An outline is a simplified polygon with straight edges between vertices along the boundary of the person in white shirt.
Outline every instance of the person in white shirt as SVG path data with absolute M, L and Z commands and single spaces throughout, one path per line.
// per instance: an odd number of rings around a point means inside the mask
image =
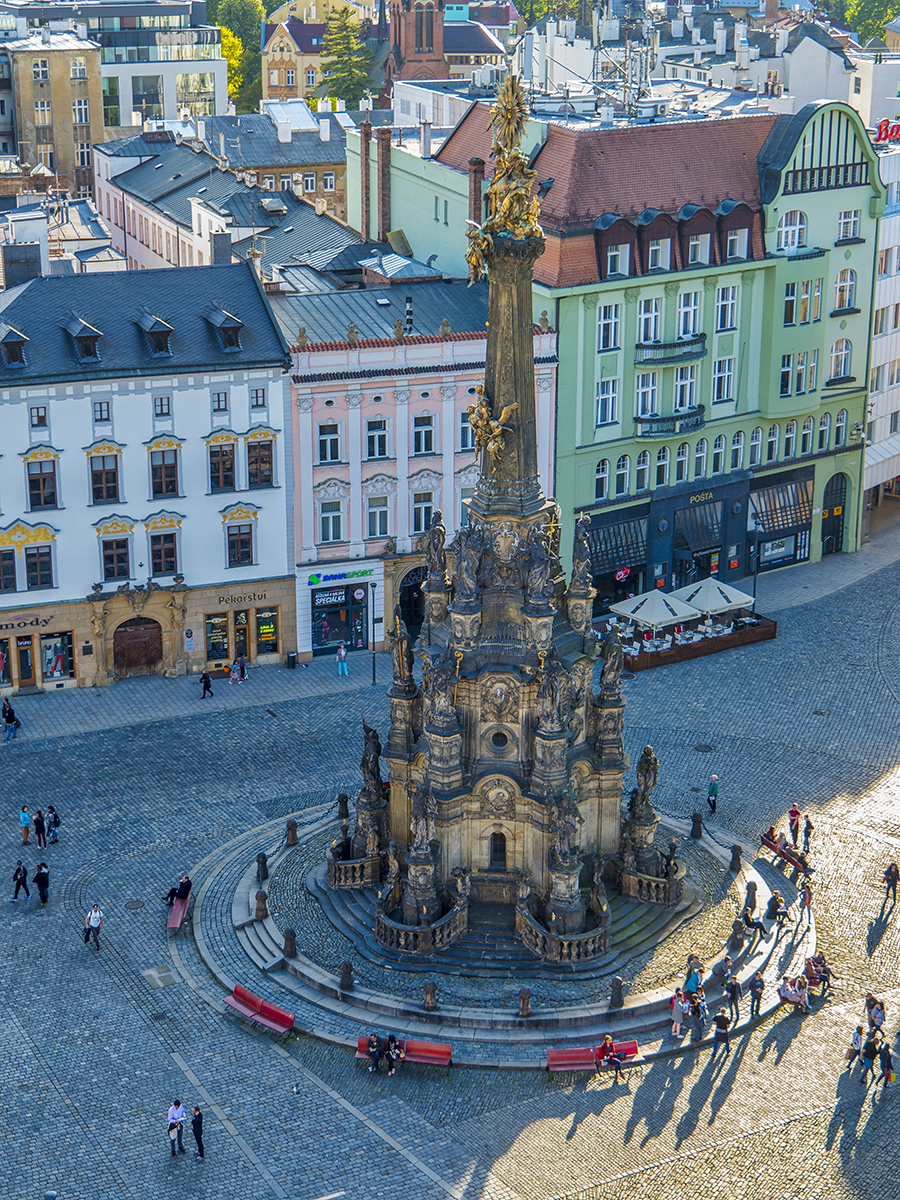
M 97 951 L 100 949 L 99 938 L 100 930 L 102 927 L 104 916 L 98 905 L 94 904 L 91 909 L 87 914 L 85 920 L 85 928 L 92 937 Z
M 180 1100 L 174 1099 L 168 1113 L 168 1131 L 170 1139 L 171 1153 L 172 1157 L 176 1157 L 176 1138 L 178 1150 L 182 1154 L 186 1153 L 182 1145 L 184 1123 L 186 1119 L 186 1113 Z M 174 1132 L 175 1137 L 171 1136 Z

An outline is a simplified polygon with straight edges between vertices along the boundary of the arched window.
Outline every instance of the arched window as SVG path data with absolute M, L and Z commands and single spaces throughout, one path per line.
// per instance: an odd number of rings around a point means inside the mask
M 678 448 L 676 458 L 676 482 L 681 482 L 686 480 L 688 476 L 690 448 L 687 443 L 682 443 Z
M 732 440 L 731 461 L 731 470 L 740 470 L 743 464 L 744 448 L 745 439 L 743 431 L 737 431 L 733 436 Z
M 801 436 L 801 455 L 805 455 L 812 452 L 813 429 L 814 425 L 813 418 L 809 415 L 804 421 Z
M 504 834 L 500 832 L 492 832 L 490 839 L 490 850 L 489 869 L 506 871 L 506 838 Z
M 845 268 L 838 273 L 835 285 L 834 306 L 835 310 L 854 308 L 857 277 L 855 271 Z
M 780 435 L 780 428 L 778 424 L 774 424 L 769 427 L 767 438 L 767 462 L 777 461 Z
M 715 474 L 723 472 L 725 467 L 725 458 L 726 440 L 724 435 L 720 435 L 715 440 L 713 446 L 713 473 Z
M 785 431 L 785 437 L 784 458 L 790 458 L 795 456 L 796 450 L 797 422 L 792 420 L 786 424 Z
M 702 438 L 696 443 L 694 466 L 694 478 L 705 477 L 706 473 L 708 444 L 706 438 Z
M 852 347 L 848 339 L 843 338 L 837 340 L 833 345 L 831 351 L 829 380 L 844 378 L 850 376 L 851 368 Z
M 790 252 L 806 245 L 807 227 L 807 219 L 805 214 L 798 210 L 792 210 L 787 213 L 779 220 L 776 237 L 776 250 Z
M 670 455 L 668 447 L 663 447 L 657 452 L 656 465 L 656 486 L 667 486 L 669 477 Z
M 835 427 L 835 447 L 843 446 L 846 442 L 847 420 L 848 415 L 846 410 L 840 410 L 836 416 Z
M 830 414 L 824 413 L 820 418 L 819 425 L 817 449 L 821 451 L 829 449 L 831 418 Z
M 650 455 L 649 451 L 643 451 L 638 456 L 636 462 L 636 491 L 641 492 L 649 489 Z
M 604 500 L 608 498 L 609 490 L 609 461 L 604 459 L 597 464 L 595 476 L 595 500 Z
M 763 433 L 762 428 L 758 427 L 752 431 L 750 442 L 750 456 L 749 465 L 753 467 L 761 464 Z
M 620 496 L 628 494 L 630 481 L 630 456 L 624 455 L 618 459 L 616 469 L 616 495 Z

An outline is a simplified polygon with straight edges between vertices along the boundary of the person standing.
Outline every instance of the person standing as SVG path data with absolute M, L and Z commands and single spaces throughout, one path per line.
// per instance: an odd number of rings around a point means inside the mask
M 46 863 L 40 862 L 37 867 L 32 882 L 37 886 L 40 899 L 40 905 L 44 906 L 47 904 L 49 896 L 49 871 Z
M 104 916 L 98 905 L 95 903 L 87 914 L 85 920 L 85 929 L 92 938 L 96 949 L 99 953 L 100 947 L 99 937 L 103 922 Z
M 342 640 L 339 645 L 336 655 L 336 660 L 338 668 L 338 676 L 348 676 L 348 672 L 347 653 L 345 644 Z
M 51 804 L 47 809 L 45 820 L 47 831 L 48 841 L 51 845 L 58 841 L 58 829 L 60 825 L 60 818 L 55 809 Z
M 792 844 L 796 849 L 799 836 L 800 820 L 802 813 L 794 802 L 788 812 L 789 825 Z
M 20 811 L 20 824 L 22 832 L 22 844 L 27 846 L 31 827 L 31 818 L 27 806 L 23 806 Z
M 239 683 L 244 684 L 246 677 L 246 659 L 243 654 L 238 658 L 239 672 Z
M 14 893 L 10 899 L 17 902 L 20 889 L 24 889 L 26 898 L 30 898 L 30 894 L 27 883 L 27 870 L 23 865 L 21 860 L 18 860 L 12 879 L 15 885 Z
M 230 670 L 230 683 L 235 684 L 239 682 L 239 674 L 237 660 L 235 659 L 232 663 Z
M 183 1128 L 186 1117 L 184 1108 L 180 1100 L 174 1099 L 168 1111 L 168 1133 L 170 1138 L 171 1152 L 172 1157 L 176 1157 L 176 1139 L 179 1153 L 186 1153 L 183 1144 Z
M 38 848 L 42 848 L 46 849 L 47 844 L 45 818 L 41 810 L 37 810 L 33 822 L 33 827 L 37 840 Z
M 707 801 L 712 816 L 716 814 L 718 793 L 718 775 L 712 774 L 708 792 Z
M 206 698 L 206 695 L 213 696 L 211 678 L 207 670 L 205 668 L 201 674 L 200 679 L 202 687 L 201 699 Z
M 864 1042 L 862 1025 L 858 1025 L 853 1035 L 847 1056 L 847 1065 L 846 1069 L 852 1073 L 852 1069 L 855 1062 L 860 1059 Z
M 868 1072 L 872 1071 L 874 1077 L 874 1063 L 879 1051 L 878 1037 L 873 1031 L 864 1043 L 862 1050 L 862 1056 L 863 1068 L 861 1078 L 861 1084 L 865 1085 Z
M 896 898 L 897 884 L 900 879 L 900 868 L 896 862 L 892 862 L 885 871 L 882 882 L 886 885 L 885 903 L 889 892 L 892 898 L 892 905 L 896 903 Z
M 876 1089 L 880 1082 L 884 1081 L 885 1088 L 889 1082 L 889 1077 L 893 1071 L 892 1054 L 888 1043 L 885 1039 L 879 1048 L 878 1054 L 881 1073 L 875 1083 Z
M 809 852 L 809 847 L 811 835 L 814 831 L 814 827 L 808 814 L 805 816 L 805 821 L 803 829 L 803 853 L 806 854 Z
M 2 714 L 6 729 L 6 743 L 11 739 L 17 739 L 17 731 L 18 725 L 14 710 L 8 699 L 4 698 L 2 705 Z
M 808 880 L 800 890 L 798 898 L 800 910 L 798 920 L 798 924 L 802 923 L 805 914 L 806 922 L 811 924 L 811 912 L 812 892 Z
M 739 1004 L 742 997 L 742 987 L 739 980 L 736 976 L 732 976 L 728 981 L 725 991 L 729 1001 L 729 1014 L 733 1024 L 737 1024 L 740 1019 L 740 1013 Z
M 683 993 L 681 988 L 677 988 L 670 1002 L 670 1007 L 672 1015 L 672 1025 L 671 1036 L 680 1038 L 682 1034 L 681 1028 L 684 1015 L 683 1006 Z
M 714 1038 L 712 1059 L 715 1058 L 720 1043 L 724 1044 L 725 1048 L 725 1058 L 730 1054 L 729 1037 L 728 1033 L 730 1022 L 729 1018 L 723 1007 L 714 1018 Z
M 204 1161 L 203 1124 L 203 1115 L 199 1107 L 195 1105 L 192 1109 L 192 1116 L 191 1120 L 192 1132 L 197 1148 L 197 1152 L 195 1159 L 200 1162 Z
M 695 995 L 692 1000 L 690 1011 L 690 1046 L 699 1045 L 703 1036 L 704 1019 L 701 1007 Z
M 761 1001 L 765 987 L 765 982 L 762 971 L 758 970 L 752 978 L 749 985 L 751 1000 L 750 1014 L 751 1020 L 755 1017 L 759 1017 L 760 1013 Z

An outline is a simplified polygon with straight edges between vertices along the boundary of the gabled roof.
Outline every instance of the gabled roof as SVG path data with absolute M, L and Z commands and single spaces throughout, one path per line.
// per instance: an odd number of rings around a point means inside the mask
M 327 24 L 307 23 L 301 21 L 296 17 L 292 16 L 279 24 L 267 23 L 263 26 L 262 37 L 262 44 L 264 48 L 268 48 L 268 44 L 279 31 L 292 42 L 299 52 L 310 54 L 320 53 L 327 28 Z M 312 44 L 316 38 L 316 45 Z
M 483 54 L 496 55 L 505 53 L 505 47 L 484 25 L 474 21 L 465 21 L 461 22 L 445 22 L 443 29 L 444 54 Z
M 489 124 L 491 117 L 489 104 L 480 101 L 470 107 L 455 128 L 445 140 L 435 155 L 436 160 L 449 167 L 467 173 L 469 160 L 474 157 L 481 158 L 485 163 L 485 178 L 490 179 L 494 172 L 494 162 L 491 155 L 493 140 Z
M 206 118 L 206 145 L 211 154 L 219 156 L 220 134 L 224 135 L 225 155 L 231 168 L 255 168 L 278 165 L 301 168 L 306 165 L 343 163 L 346 159 L 345 134 L 334 114 L 321 114 L 328 117 L 330 126 L 330 139 L 322 142 L 318 130 L 292 130 L 289 142 L 280 142 L 276 122 L 269 115 L 256 113 L 236 116 L 216 116 Z

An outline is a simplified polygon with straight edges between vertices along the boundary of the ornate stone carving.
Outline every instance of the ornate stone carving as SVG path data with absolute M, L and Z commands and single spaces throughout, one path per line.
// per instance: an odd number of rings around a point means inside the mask
M 446 587 L 446 565 L 445 546 L 446 530 L 440 510 L 436 510 L 431 520 L 426 550 L 426 558 L 428 570 L 429 583 L 435 585 L 439 591 Z
M 389 494 L 395 493 L 397 489 L 397 480 L 393 477 L 383 474 L 378 474 L 363 481 L 362 486 L 363 495 L 367 496 Z
M 586 514 L 581 514 L 575 528 L 573 547 L 573 560 L 571 580 L 569 588 L 570 593 L 586 595 L 592 584 L 591 555 L 587 535 L 591 522 L 590 516 Z
M 515 685 L 508 680 L 495 678 L 486 682 L 483 686 L 481 702 L 482 710 L 491 720 L 498 723 L 504 721 L 518 706 L 518 690 Z
M 361 392 L 357 390 L 353 390 L 347 392 L 347 400 L 348 408 L 353 409 L 357 409 L 361 406 L 363 397 Z
M 474 432 L 476 450 L 480 452 L 487 450 L 492 474 L 496 472 L 503 452 L 505 436 L 511 431 L 508 421 L 518 410 L 518 402 L 502 407 L 498 420 L 492 417 L 490 404 L 484 393 L 484 388 L 480 384 L 476 391 L 480 397 L 477 405 L 470 405 L 468 409 L 470 424 Z
M 360 766 L 363 777 L 363 790 L 380 803 L 382 796 L 382 783 L 380 771 L 380 756 L 382 752 L 382 746 L 376 730 L 368 725 L 363 716 L 362 721 L 364 736 L 364 751 Z
M 318 501 L 325 500 L 345 499 L 349 493 L 349 484 L 345 481 L 335 478 L 330 478 L 314 486 L 314 493 Z
M 479 803 L 479 813 L 481 817 L 496 820 L 512 820 L 515 816 L 515 794 L 510 786 L 493 780 L 486 785 L 480 794 Z
M 395 403 L 402 405 L 408 403 L 411 395 L 411 389 L 398 388 L 394 390 Z

